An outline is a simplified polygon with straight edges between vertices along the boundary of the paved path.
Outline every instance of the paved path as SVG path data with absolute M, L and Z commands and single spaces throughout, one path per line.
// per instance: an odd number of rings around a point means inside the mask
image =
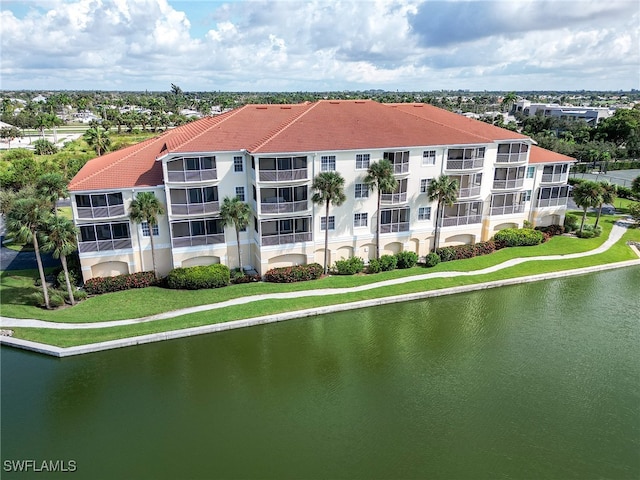
M 95 329 L 137 324 L 172 318 L 184 315 L 213 310 L 235 305 L 245 304 L 268 299 L 285 299 L 307 297 L 335 295 L 371 290 L 388 286 L 435 278 L 446 278 L 487 274 L 530 261 L 564 260 L 595 255 L 606 251 L 620 239 L 626 230 L 626 224 L 618 221 L 613 227 L 609 237 L 600 247 L 587 252 L 561 255 L 540 256 L 512 259 L 484 269 L 465 272 L 436 272 L 388 280 L 355 287 L 325 289 L 258 295 L 237 298 L 218 303 L 191 307 L 135 319 L 88 323 L 65 323 L 53 322 L 31 319 L 16 319 L 5 317 L 0 317 L 0 327 L 29 327 L 59 329 Z

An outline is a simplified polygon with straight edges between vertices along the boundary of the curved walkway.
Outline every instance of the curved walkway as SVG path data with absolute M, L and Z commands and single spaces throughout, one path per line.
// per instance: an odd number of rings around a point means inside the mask
M 134 319 L 89 323 L 63 323 L 29 319 L 16 319 L 5 317 L 0 317 L 0 327 L 29 327 L 59 329 L 96 329 L 130 325 L 172 318 L 195 313 L 214 310 L 235 305 L 247 304 L 252 302 L 270 299 L 285 299 L 307 297 L 335 295 L 371 290 L 388 286 L 435 278 L 446 278 L 487 274 L 530 261 L 542 261 L 563 260 L 596 255 L 609 249 L 621 238 L 626 229 L 626 224 L 622 222 L 615 222 L 609 237 L 600 247 L 590 251 L 579 253 L 560 255 L 539 256 L 513 259 L 504 262 L 484 269 L 465 272 L 435 272 L 388 280 L 360 286 L 340 288 L 325 289 L 257 295 L 233 299 L 218 303 L 191 307 Z M 631 264 L 640 262 L 634 260 Z

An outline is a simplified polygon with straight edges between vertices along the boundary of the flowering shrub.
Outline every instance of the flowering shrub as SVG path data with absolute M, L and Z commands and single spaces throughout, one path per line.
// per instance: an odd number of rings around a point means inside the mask
M 523 246 L 531 246 L 541 244 L 544 240 L 544 236 L 542 232 L 538 230 L 526 229 L 507 228 L 501 230 L 494 235 L 494 240 L 496 243 L 506 247 Z
M 550 226 L 546 226 L 542 227 L 542 226 L 535 227 L 535 231 L 536 230 L 543 232 L 543 234 L 548 234 L 549 237 L 562 234 L 565 233 L 565 227 L 561 225 L 548 225 Z
M 86 281 L 84 287 L 86 292 L 91 295 L 107 293 L 135 288 L 144 288 L 156 284 L 156 278 L 154 272 L 138 272 L 140 273 L 126 274 L 110 277 L 95 277 Z
M 362 272 L 364 268 L 364 263 L 361 257 L 351 257 L 350 258 L 336 261 L 334 268 L 337 274 L 342 275 L 353 275 Z
M 246 274 L 238 276 L 234 277 L 231 283 L 238 284 L 251 283 L 255 282 L 259 282 L 263 279 L 262 278 L 259 274 Z
M 488 241 L 486 242 L 481 242 L 474 244 L 469 244 L 438 248 L 435 252 L 442 262 L 472 258 L 478 256 L 486 255 L 492 253 L 500 247 L 493 241 Z
M 408 251 L 404 251 L 396 254 L 397 264 L 397 269 L 403 269 L 410 268 L 416 265 L 418 259 L 418 255 L 414 252 Z
M 323 273 L 323 267 L 317 263 L 312 263 L 312 264 L 287 267 L 275 268 L 268 271 L 263 275 L 263 280 L 267 282 L 280 283 L 290 283 L 318 279 Z
M 185 289 L 190 290 L 210 288 L 217 288 L 229 285 L 230 281 L 230 272 L 227 266 L 220 264 L 212 264 L 214 265 L 198 266 L 181 268 L 177 268 L 171 271 L 166 278 L 167 286 L 172 289 Z

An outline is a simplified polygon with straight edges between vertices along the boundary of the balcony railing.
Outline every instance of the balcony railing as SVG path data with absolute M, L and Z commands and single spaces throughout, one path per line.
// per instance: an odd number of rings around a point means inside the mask
M 470 224 L 481 223 L 482 219 L 482 215 L 470 215 L 468 216 L 446 217 L 442 219 L 442 226 L 446 227 L 453 226 L 466 225 Z
M 123 249 L 132 248 L 131 238 L 125 239 L 117 239 L 107 240 L 89 241 L 79 242 L 79 252 L 83 253 L 88 252 L 105 251 Z
M 523 213 L 524 211 L 524 205 L 520 204 L 516 204 L 512 205 L 499 206 L 491 207 L 491 215 L 503 215 Z
M 168 182 L 195 182 L 213 180 L 217 179 L 217 169 L 207 169 L 205 170 L 199 170 L 177 171 L 168 171 Z
M 567 197 L 559 197 L 557 198 L 539 199 L 538 201 L 537 208 L 551 207 L 562 206 L 566 206 L 567 204 Z
M 447 160 L 446 169 L 449 170 L 468 170 L 479 169 L 483 167 L 484 163 L 484 158 L 477 158 L 471 159 Z
M 196 236 L 180 237 L 176 237 L 172 239 L 172 244 L 174 248 L 181 247 L 200 246 L 204 245 L 221 244 L 225 241 L 223 232 L 222 234 L 200 235 Z
M 301 232 L 299 233 L 284 234 L 261 236 L 261 243 L 263 246 L 278 245 L 289 244 L 294 243 L 312 241 L 312 232 Z
M 407 193 L 403 191 L 403 193 L 381 194 L 381 204 L 394 204 L 403 203 L 407 201 Z
M 77 207 L 78 214 L 78 218 L 108 218 L 121 216 L 125 215 L 124 205 L 114 205 L 110 206 L 90 207 Z
M 527 159 L 527 152 L 521 152 L 519 153 L 498 153 L 496 161 L 498 163 L 524 163 Z
M 522 187 L 524 183 L 524 179 L 514 179 L 512 180 L 494 180 L 493 185 L 493 189 L 511 189 L 518 188 Z
M 543 174 L 542 177 L 541 182 L 544 183 L 566 183 L 568 179 L 568 173 L 564 173 L 560 174 Z
M 460 188 L 458 192 L 458 198 L 466 198 L 480 195 L 481 190 L 481 186 L 476 186 L 474 187 Z
M 399 222 L 401 223 L 381 224 L 380 227 L 380 233 L 389 233 L 402 232 L 409 231 L 409 222 Z
M 401 174 L 408 173 L 409 171 L 409 163 L 394 163 L 393 166 L 394 170 L 394 174 Z
M 302 201 L 288 202 L 283 201 L 281 202 L 261 202 L 261 212 L 264 214 L 271 214 L 288 213 L 304 211 L 308 209 L 308 203 L 307 199 Z
M 219 201 L 213 201 L 215 202 L 199 203 L 184 204 L 176 203 L 171 203 L 171 209 L 172 215 L 191 215 L 214 214 L 220 211 Z
M 259 181 L 278 182 L 285 181 L 306 180 L 308 177 L 307 168 L 284 170 L 260 170 L 259 175 Z

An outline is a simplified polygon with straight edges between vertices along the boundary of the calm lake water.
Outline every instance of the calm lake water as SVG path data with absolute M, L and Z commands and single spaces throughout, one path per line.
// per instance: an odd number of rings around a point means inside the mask
M 634 267 L 602 273 L 368 309 L 62 359 L 56 359 L 5 347 L 1 348 L 2 478 L 158 479 L 162 478 L 387 479 L 638 479 L 640 475 L 640 268 Z M 22 459 L 76 461 L 77 472 L 55 475 L 7 473 L 4 461 Z

